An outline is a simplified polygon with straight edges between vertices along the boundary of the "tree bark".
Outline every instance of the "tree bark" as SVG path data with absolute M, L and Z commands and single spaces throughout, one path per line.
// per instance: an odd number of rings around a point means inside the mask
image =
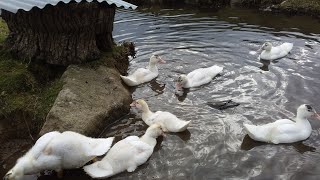
M 106 3 L 93 2 L 89 3 L 84 1 L 80 3 L 72 2 L 68 4 L 58 3 L 56 6 L 48 5 L 43 9 L 35 8 L 27 12 L 20 9 L 16 14 L 3 10 L 2 15 L 3 19 L 7 22 L 10 32 L 5 45 L 12 52 L 19 57 L 27 59 L 34 59 L 44 61 L 50 64 L 65 65 L 81 63 L 99 58 L 100 56 L 100 51 L 105 51 L 110 49 L 114 43 L 112 36 L 113 26 L 115 11 L 115 5 L 109 5 Z

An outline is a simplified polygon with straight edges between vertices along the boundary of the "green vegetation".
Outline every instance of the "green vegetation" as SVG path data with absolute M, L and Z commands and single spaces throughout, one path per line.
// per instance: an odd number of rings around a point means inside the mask
M 3 20 L 4 19 L 0 18 L 0 43 L 2 43 L 8 34 L 8 28 L 6 24 Z
M 114 57 L 121 56 L 126 49 L 124 46 L 113 46 L 111 50 L 102 54 L 102 58 L 101 58 L 97 60 L 85 63 L 83 65 L 88 67 L 95 68 L 99 67 L 100 65 L 104 65 L 108 67 L 111 67 L 109 66 L 115 63 L 111 62 L 114 60 Z
M 42 69 L 34 64 L 13 58 L 3 47 L 3 43 L 8 33 L 8 30 L 6 25 L 2 19 L 0 19 L 0 119 L 3 119 L 7 121 L 11 121 L 13 117 L 22 116 L 24 115 L 17 115 L 17 113 L 27 114 L 34 119 L 27 119 L 32 126 L 31 128 L 33 132 L 39 130 L 44 121 L 46 116 L 54 102 L 57 95 L 61 89 L 63 84 L 59 79 L 62 73 L 61 68 L 57 68 L 58 72 L 54 76 L 47 73 L 52 73 L 53 69 L 54 68 L 48 69 L 48 66 L 42 66 Z M 38 68 L 38 70 L 34 70 L 34 68 Z
M 295 12 L 300 12 L 319 15 L 320 11 L 320 1 L 318 0 L 287 0 L 280 4 L 280 8 Z
M 46 117 L 63 85 L 60 78 L 66 67 L 50 65 L 40 62 L 18 59 L 11 55 L 5 48 L 4 41 L 8 34 L 8 29 L 4 21 L 0 19 L 0 99 L 0 120 L 4 120 L 7 124 L 14 124 L 18 126 L 29 124 L 29 129 L 32 134 L 37 134 L 42 126 Z M 108 52 L 105 52 L 99 60 L 88 62 L 82 65 L 93 68 L 97 68 L 101 65 L 117 69 L 122 73 L 126 73 L 129 64 L 127 58 L 130 53 L 127 47 L 129 44 L 124 44 L 120 46 L 113 46 L 112 50 Z M 20 120 L 25 120 L 25 123 Z

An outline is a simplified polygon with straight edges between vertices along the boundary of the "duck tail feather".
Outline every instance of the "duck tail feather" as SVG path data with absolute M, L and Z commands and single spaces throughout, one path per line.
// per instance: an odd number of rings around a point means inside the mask
M 83 167 L 84 170 L 90 177 L 100 179 L 109 177 L 113 175 L 114 175 L 112 167 L 109 163 L 104 161 L 102 165 L 100 161 L 94 163 Z
M 96 139 L 94 140 L 96 145 L 96 146 L 91 149 L 89 153 L 90 156 L 100 156 L 105 154 L 110 148 L 114 139 L 114 137 L 109 137 L 111 138 L 102 138 Z

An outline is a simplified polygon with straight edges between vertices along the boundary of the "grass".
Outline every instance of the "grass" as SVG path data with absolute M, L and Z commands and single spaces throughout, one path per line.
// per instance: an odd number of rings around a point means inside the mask
M 35 65 L 28 62 L 13 58 L 3 47 L 4 41 L 8 34 L 8 29 L 4 21 L 0 18 L 0 118 L 8 121 L 12 121 L 12 117 L 17 117 L 17 113 L 26 114 L 31 114 L 32 119 L 26 119 L 34 126 L 29 129 L 36 130 L 40 130 L 40 128 L 44 122 L 47 114 L 51 108 L 54 102 L 56 97 L 62 88 L 63 84 L 59 79 L 59 78 L 62 73 L 60 70 L 55 77 L 47 81 L 40 80 L 43 75 L 43 72 L 48 70 L 45 67 L 39 68 L 37 73 L 34 72 Z M 38 72 L 40 68 L 42 72 Z M 32 70 L 30 67 L 32 64 Z M 36 131 L 31 133 L 37 133 Z

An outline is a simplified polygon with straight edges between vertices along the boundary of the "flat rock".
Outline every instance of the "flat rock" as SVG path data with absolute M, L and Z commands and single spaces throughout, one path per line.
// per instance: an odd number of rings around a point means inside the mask
M 51 131 L 73 131 L 90 136 L 98 136 L 103 131 L 105 127 L 129 112 L 130 108 L 130 104 L 132 101 L 131 95 L 127 88 L 123 85 L 119 75 L 121 74 L 114 68 L 110 68 L 102 65 L 96 68 L 91 68 L 83 66 L 71 65 L 67 69 L 61 78 L 65 83 L 48 115 L 39 135 L 42 135 Z

